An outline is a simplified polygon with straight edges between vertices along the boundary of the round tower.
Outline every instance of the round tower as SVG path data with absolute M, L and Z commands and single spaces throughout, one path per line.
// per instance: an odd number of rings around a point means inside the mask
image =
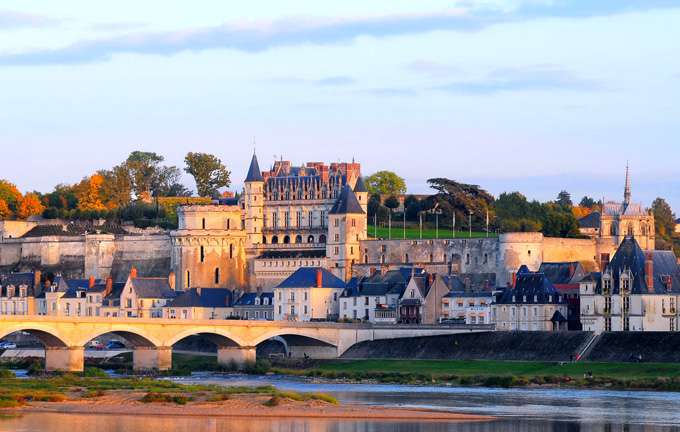
M 246 233 L 246 248 L 251 248 L 262 243 L 264 192 L 264 179 L 260 170 L 256 155 L 254 152 L 244 184 L 244 194 L 243 198 L 244 208 L 244 225 Z

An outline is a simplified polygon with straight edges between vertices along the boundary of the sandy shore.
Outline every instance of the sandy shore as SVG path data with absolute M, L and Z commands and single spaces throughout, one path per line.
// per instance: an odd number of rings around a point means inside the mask
M 248 417 L 271 418 L 311 418 L 344 419 L 397 420 L 432 421 L 490 421 L 492 417 L 414 409 L 385 408 L 346 404 L 333 404 L 317 400 L 304 401 L 282 400 L 279 406 L 269 407 L 263 405 L 270 397 L 258 395 L 234 395 L 230 400 L 215 402 L 197 401 L 181 405 L 170 403 L 144 403 L 139 401 L 145 394 L 140 392 L 129 392 L 113 391 L 96 398 L 72 400 L 61 402 L 32 402 L 24 407 L 0 410 L 7 413 L 54 412 L 62 413 L 155 416 L 191 416 L 243 418 Z

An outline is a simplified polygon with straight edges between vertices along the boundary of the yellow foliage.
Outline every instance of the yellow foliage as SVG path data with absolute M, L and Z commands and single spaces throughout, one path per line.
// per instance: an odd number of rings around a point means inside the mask
M 7 219 L 10 217 L 12 213 L 6 201 L 2 199 L 0 199 L 0 219 Z
M 76 196 L 78 200 L 78 209 L 82 211 L 105 211 L 107 208 L 102 202 L 100 198 L 100 190 L 104 180 L 102 176 L 98 174 L 96 174 L 82 180 L 76 187 Z
M 586 207 L 576 206 L 572 208 L 572 210 L 573 214 L 576 219 L 579 219 L 584 217 L 587 216 L 593 212 L 593 209 L 588 208 Z
M 36 194 L 32 193 L 27 193 L 19 202 L 17 210 L 17 217 L 24 219 L 34 215 L 41 215 L 45 208 Z

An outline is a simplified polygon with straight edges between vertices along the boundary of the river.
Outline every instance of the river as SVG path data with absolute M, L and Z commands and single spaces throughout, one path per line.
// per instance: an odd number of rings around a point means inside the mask
M 75 431 L 120 432 L 150 431 L 169 432 L 201 431 L 258 432 L 272 431 L 283 432 L 375 432 L 388 431 L 411 432 L 491 432 L 549 431 L 560 432 L 581 431 L 585 432 L 634 431 L 680 431 L 680 393 L 552 389 L 505 389 L 356 384 L 331 384 L 288 377 L 270 376 L 252 377 L 237 375 L 218 375 L 205 373 L 172 380 L 187 383 L 211 383 L 223 385 L 274 385 L 281 389 L 331 393 L 342 402 L 387 406 L 412 407 L 491 415 L 496 416 L 499 420 L 476 423 L 424 423 L 396 421 L 348 421 L 305 419 L 260 420 L 256 419 L 233 420 L 221 418 L 148 417 L 35 413 L 16 418 L 0 418 L 0 432 L 71 432 Z

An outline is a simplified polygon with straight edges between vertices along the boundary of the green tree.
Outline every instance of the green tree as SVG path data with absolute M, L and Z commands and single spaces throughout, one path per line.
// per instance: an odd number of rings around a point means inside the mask
M 667 241 L 670 241 L 675 229 L 675 222 L 676 218 L 669 204 L 662 198 L 657 198 L 652 205 L 652 209 L 655 220 L 656 235 Z
M 558 194 L 557 198 L 556 203 L 561 206 L 570 208 L 573 207 L 573 204 L 570 193 L 564 190 L 563 190 Z
M 597 204 L 597 202 L 592 198 L 588 196 L 584 196 L 581 200 L 579 206 L 590 209 L 593 209 Z
M 197 192 L 199 196 L 206 197 L 214 196 L 218 191 L 219 188 L 230 186 L 230 173 L 220 159 L 211 154 L 189 152 L 185 158 L 186 168 L 185 166 L 184 171 L 193 176 L 196 183 Z
M 544 235 L 550 237 L 578 237 L 580 234 L 578 222 L 574 216 L 570 208 L 556 203 L 545 203 L 543 206 L 542 228 L 541 230 Z
M 403 178 L 402 178 L 392 171 L 387 171 L 383 170 L 373 174 L 366 179 L 366 185 L 370 194 L 397 195 L 404 194 L 406 191 L 406 184 Z
M 132 186 L 132 181 L 129 168 L 124 164 L 114 166 L 111 170 L 101 170 L 97 173 L 104 179 L 99 192 L 101 200 L 108 209 L 114 209 L 123 207 L 129 204 L 131 200 Z
M 399 207 L 399 201 L 397 197 L 393 195 L 390 195 L 390 196 L 386 198 L 383 204 L 386 207 L 392 210 L 393 210 Z
M 428 179 L 428 183 L 437 193 L 422 202 L 422 210 L 436 210 L 441 212 L 439 217 L 440 227 L 453 222 L 454 215 L 458 227 L 468 226 L 470 219 L 472 213 L 472 225 L 480 228 L 485 228 L 486 216 L 488 211 L 490 221 L 494 221 L 494 210 L 493 206 L 494 198 L 491 194 L 477 185 L 467 184 L 444 178 Z
M 154 186 L 158 187 L 161 181 L 161 170 L 160 163 L 164 161 L 164 157 L 155 153 L 151 152 L 133 151 L 128 157 L 124 164 L 129 171 L 132 187 L 136 197 L 139 200 L 150 202 Z
M 74 190 L 74 186 L 63 184 L 57 184 L 53 191 L 45 195 L 45 204 L 49 207 L 57 209 L 64 209 L 71 210 L 77 208 L 78 201 Z

